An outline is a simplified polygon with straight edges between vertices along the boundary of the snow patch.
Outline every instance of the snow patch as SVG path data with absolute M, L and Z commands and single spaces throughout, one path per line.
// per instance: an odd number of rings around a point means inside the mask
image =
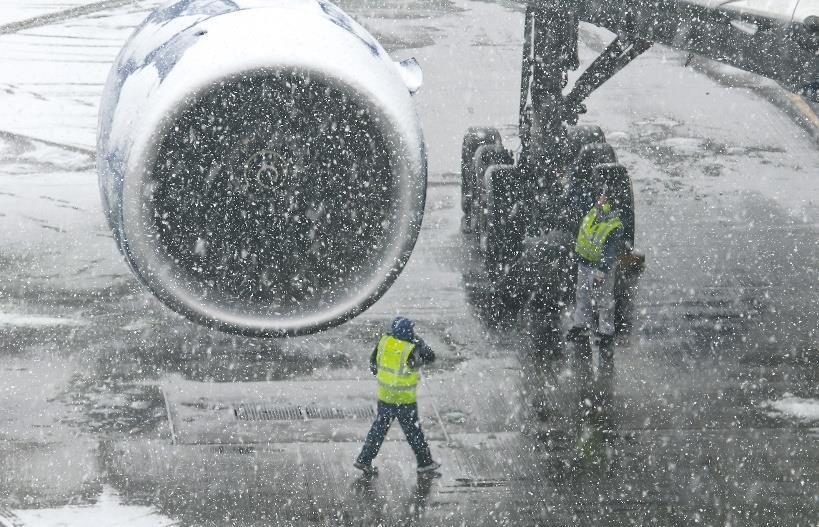
M 627 133 L 623 131 L 615 131 L 613 132 L 606 133 L 606 139 L 608 142 L 615 143 L 626 141 L 629 137 Z
M 123 330 L 128 331 L 143 331 L 151 328 L 152 324 L 147 321 L 143 319 L 139 319 L 130 323 L 122 328 Z
M 7 514 L 0 514 L 0 525 L 8 524 L 17 527 L 27 527 L 31 526 L 44 527 L 75 527 L 94 525 L 126 525 L 130 527 L 162 527 L 176 525 L 177 523 L 162 515 L 152 506 L 124 505 L 115 490 L 105 485 L 95 504 L 85 505 L 72 505 L 55 508 L 17 510 L 10 511 L 10 517 L 3 517 Z
M 790 394 L 786 393 L 781 400 L 773 401 L 767 401 L 761 405 L 768 409 L 767 415 L 774 417 L 788 417 L 802 422 L 809 423 L 819 421 L 819 400 L 796 397 Z
M 17 327 L 36 327 L 59 326 L 81 326 L 88 325 L 86 321 L 79 320 L 70 318 L 40 315 L 25 314 L 17 313 L 8 313 L 0 312 L 0 327 L 14 326 Z
M 448 423 L 457 424 L 462 424 L 466 422 L 467 416 L 464 412 L 456 411 L 451 411 L 442 415 L 443 420 L 447 421 Z
M 8 24 L 21 21 L 39 16 L 43 16 L 52 13 L 65 9 L 72 8 L 93 3 L 94 0 L 39 0 L 35 2 L 30 0 L 4 0 L 3 8 L 0 12 L 0 24 Z
M 681 123 L 673 119 L 664 117 L 656 117 L 650 119 L 637 121 L 633 124 L 640 126 L 657 126 L 667 128 L 673 128 L 680 125 Z
M 693 154 L 699 153 L 703 151 L 703 140 L 701 139 L 684 137 L 674 137 L 663 140 L 662 143 L 667 146 L 672 148 L 680 153 Z

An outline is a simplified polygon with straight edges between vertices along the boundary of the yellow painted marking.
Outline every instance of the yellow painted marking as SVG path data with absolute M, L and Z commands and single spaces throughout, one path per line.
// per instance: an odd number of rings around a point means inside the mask
M 819 128 L 819 118 L 813 110 L 802 97 L 796 94 L 788 92 L 786 95 L 794 105 L 808 120 L 813 126 Z

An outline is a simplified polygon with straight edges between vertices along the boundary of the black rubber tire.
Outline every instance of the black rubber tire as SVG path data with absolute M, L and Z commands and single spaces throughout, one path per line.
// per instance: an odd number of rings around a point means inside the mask
M 560 314 L 559 306 L 554 298 L 545 298 L 541 292 L 532 296 L 531 301 L 527 307 L 527 330 L 533 349 L 542 357 L 555 357 L 563 355 L 565 351 L 561 337 Z
M 499 291 L 491 284 L 484 280 L 479 282 L 470 284 L 473 287 L 467 288 L 467 292 L 469 304 L 474 310 L 475 315 L 489 328 L 498 329 L 511 328 L 516 321 L 518 310 L 509 306 L 505 300 L 505 295 Z
M 582 145 L 576 157 L 566 172 L 566 189 L 579 182 L 574 179 L 579 179 L 581 184 L 591 192 L 597 192 L 594 183 L 594 169 L 596 165 L 611 163 L 616 161 L 616 155 L 612 147 L 608 143 L 593 142 Z M 556 225 L 565 230 L 576 233 L 582 218 L 588 211 L 593 203 L 595 195 L 584 211 L 574 207 L 567 200 L 563 201 L 560 213 L 561 217 L 556 220 Z
M 574 300 L 574 285 L 576 278 L 576 266 L 573 253 L 572 236 L 562 231 L 551 231 L 536 241 L 528 240 L 525 245 L 524 254 L 520 261 L 520 268 L 512 271 L 520 270 L 520 279 L 514 296 L 526 296 L 524 310 L 526 326 L 526 332 L 531 340 L 532 348 L 543 358 L 564 354 L 565 350 L 561 337 L 562 332 L 561 317 L 567 305 L 571 305 Z
M 497 284 L 502 280 L 506 266 L 512 265 L 520 254 L 525 233 L 525 227 L 522 216 L 516 208 L 519 201 L 521 192 L 520 171 L 512 165 L 490 165 L 484 173 L 481 198 L 483 207 L 480 228 L 476 230 L 479 238 L 479 248 L 484 260 L 484 265 L 490 282 Z
M 471 212 L 471 207 L 473 200 L 473 193 L 475 179 L 474 170 L 474 156 L 476 151 L 480 146 L 487 145 L 501 145 L 501 137 L 497 129 L 488 127 L 470 127 L 464 136 L 462 144 L 461 159 L 461 205 L 464 215 L 468 217 Z M 469 224 L 466 218 L 464 224 Z
M 468 215 L 476 243 L 480 243 L 480 227 L 487 221 L 483 216 L 487 206 L 487 192 L 484 181 L 486 172 L 489 167 L 495 165 L 506 165 L 511 164 L 513 160 L 509 152 L 504 149 L 502 145 L 491 144 L 478 147 L 473 157 L 473 166 L 471 186 L 472 190 L 471 197 L 472 201 L 470 214 Z
M 598 165 L 595 170 L 606 174 L 609 198 L 619 202 L 620 215 L 624 230 L 623 237 L 628 246 L 633 248 L 635 239 L 635 220 L 633 183 L 627 170 L 621 165 L 613 163 Z M 618 267 L 614 290 L 614 294 L 616 303 L 614 317 L 615 329 L 618 334 L 629 331 L 633 324 L 634 309 L 633 300 L 636 291 L 640 270 Z
M 481 308 L 482 318 L 491 327 L 501 327 L 509 325 L 515 320 L 523 304 L 520 299 L 512 297 L 512 291 L 504 281 L 506 270 L 510 268 L 520 256 L 524 232 L 522 215 L 518 213 L 519 207 L 514 207 L 519 200 L 518 191 L 520 187 L 520 171 L 511 164 L 489 165 L 481 179 L 479 212 L 476 211 L 476 232 L 477 250 L 475 254 L 480 261 L 486 286 Z
M 596 143 L 605 143 L 606 141 L 603 131 L 599 126 L 593 125 L 580 125 L 576 126 L 567 126 L 566 131 L 568 154 L 568 159 L 575 159 L 583 146 L 587 144 Z
M 605 179 L 608 188 L 607 193 L 610 201 L 616 201 L 621 212 L 620 217 L 623 224 L 624 234 L 624 239 L 633 247 L 635 239 L 635 220 L 634 197 L 633 183 L 627 170 L 624 166 L 617 163 L 604 163 L 596 166 L 595 169 L 597 176 Z

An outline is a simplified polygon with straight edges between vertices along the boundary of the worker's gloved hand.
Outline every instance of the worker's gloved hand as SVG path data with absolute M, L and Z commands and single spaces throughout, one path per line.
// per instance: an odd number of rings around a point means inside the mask
M 606 275 L 603 271 L 597 270 L 596 270 L 593 275 L 593 279 L 592 277 L 594 287 L 598 287 L 602 285 L 605 279 Z

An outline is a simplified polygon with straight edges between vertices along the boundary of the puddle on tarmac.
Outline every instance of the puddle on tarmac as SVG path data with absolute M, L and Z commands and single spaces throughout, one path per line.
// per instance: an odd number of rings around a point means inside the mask
M 64 421 L 95 433 L 103 432 L 136 434 L 150 432 L 167 419 L 164 398 L 158 386 L 150 384 L 136 384 L 116 382 L 101 382 L 97 379 L 75 377 L 72 381 L 70 387 L 60 399 L 82 410 L 69 416 Z
M 780 399 L 765 401 L 759 405 L 769 417 L 791 420 L 799 423 L 816 425 L 819 421 L 819 399 L 815 399 L 798 397 L 786 392 Z
M 508 480 L 502 479 L 484 479 L 462 478 L 456 478 L 454 487 L 481 488 L 499 487 L 508 485 Z

